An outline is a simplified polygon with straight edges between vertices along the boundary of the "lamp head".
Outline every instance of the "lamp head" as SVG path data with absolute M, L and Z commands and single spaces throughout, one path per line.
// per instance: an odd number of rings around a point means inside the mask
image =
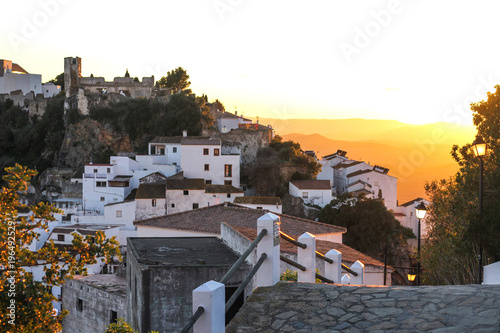
M 480 135 L 477 135 L 476 138 L 472 144 L 472 149 L 476 157 L 480 157 L 486 155 L 487 149 L 487 144 L 482 138 Z
M 425 217 L 427 209 L 426 208 L 423 202 L 419 202 L 421 203 L 416 207 L 416 214 L 418 219 L 423 219 Z

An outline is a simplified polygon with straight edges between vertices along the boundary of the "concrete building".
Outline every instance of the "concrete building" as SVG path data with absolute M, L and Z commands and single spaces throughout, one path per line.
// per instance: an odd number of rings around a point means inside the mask
M 9 94 L 14 91 L 21 90 L 23 95 L 33 92 L 35 95 L 42 94 L 42 90 L 41 75 L 37 74 L 30 74 L 19 65 L 9 60 L 0 59 L 0 94 Z
M 280 197 L 268 197 L 242 196 L 234 199 L 233 203 L 239 205 L 250 208 L 255 209 L 260 209 L 267 210 L 274 213 L 278 214 L 282 214 L 282 205 Z
M 53 83 L 49 82 L 42 85 L 43 97 L 45 98 L 49 98 L 53 97 L 58 94 L 59 94 L 61 90 L 61 86 L 57 85 L 56 85 Z
M 331 184 L 329 180 L 299 180 L 289 182 L 289 194 L 293 196 L 302 198 L 306 204 L 317 205 L 323 207 L 331 202 L 332 198 L 332 188 Z
M 252 121 L 243 117 L 244 116 L 238 114 L 236 110 L 235 113 L 225 112 L 218 112 L 216 115 L 216 120 L 217 128 L 220 132 L 224 133 L 228 133 L 232 130 L 237 129 L 241 127 L 241 125 L 252 124 Z
M 417 237 L 418 234 L 418 219 L 416 215 L 416 208 L 422 201 L 427 208 L 431 203 L 427 200 L 419 197 L 415 199 L 398 206 L 394 210 L 394 215 L 396 219 L 400 222 L 402 226 L 410 228 Z M 425 218 L 421 220 L 421 238 L 427 238 L 428 231 L 428 225 L 427 221 L 428 217 L 427 214 Z
M 67 280 L 62 289 L 63 309 L 68 310 L 69 314 L 63 319 L 63 333 L 84 333 L 105 332 L 107 325 L 114 322 L 119 318 L 126 318 L 127 313 L 126 304 L 126 297 L 127 287 L 126 278 L 113 275 L 93 275 L 85 276 L 77 275 L 71 280 Z
M 127 245 L 128 250 L 127 261 L 127 320 L 133 328 L 142 332 L 156 331 L 163 332 L 178 332 L 192 315 L 192 291 L 203 283 L 212 280 L 219 281 L 237 260 L 238 256 L 220 240 L 214 237 L 192 238 L 167 238 L 155 237 L 153 238 L 129 238 Z M 226 286 L 226 297 L 230 296 L 246 277 L 251 268 L 248 264 L 243 264 L 230 279 Z M 243 293 L 226 315 L 227 322 L 242 304 L 245 296 Z M 251 285 L 246 292 L 247 297 L 252 290 Z

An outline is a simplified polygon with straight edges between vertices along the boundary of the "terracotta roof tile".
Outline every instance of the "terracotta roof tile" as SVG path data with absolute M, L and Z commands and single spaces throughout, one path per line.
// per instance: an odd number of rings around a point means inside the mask
M 298 180 L 296 181 L 292 181 L 291 183 L 299 189 L 310 189 L 327 190 L 331 190 L 331 185 L 329 180 Z
M 363 174 L 372 172 L 374 170 L 370 169 L 365 169 L 367 170 L 361 170 L 351 173 L 346 176 L 347 178 L 352 177 Z
M 342 262 L 349 265 L 358 260 L 362 262 L 363 264 L 368 265 L 383 267 L 383 263 L 360 252 L 344 244 L 321 240 L 316 240 L 316 250 L 322 254 L 325 254 L 332 249 L 334 249 L 342 253 Z M 252 241 L 256 238 L 257 234 L 256 229 L 251 229 L 249 228 L 230 226 L 236 231 L 248 239 Z M 280 241 L 280 251 L 288 253 L 297 253 L 297 246 L 294 245 L 282 239 Z
M 156 183 L 143 183 L 145 184 L 140 184 L 137 190 L 136 199 L 145 199 L 162 198 L 166 198 L 165 185 L 166 184 Z
M 176 179 L 170 178 L 166 180 L 166 189 L 169 190 L 204 190 L 205 188 L 205 183 L 204 179 L 194 179 L 186 178 Z
M 182 145 L 221 145 L 221 140 L 219 139 L 214 139 L 206 137 L 187 137 L 182 139 Z
M 206 184 L 205 187 L 205 192 L 208 193 L 244 193 L 244 191 L 231 185 L 220 185 Z
M 225 222 L 231 226 L 242 227 L 256 230 L 257 226 L 257 219 L 269 211 L 260 209 L 253 209 L 228 203 L 216 205 L 179 213 L 146 219 L 134 222 L 134 225 L 139 227 L 143 226 L 179 230 L 193 231 L 217 235 L 220 234 L 220 223 Z M 306 232 L 314 234 L 346 233 L 346 228 L 309 220 L 282 214 L 275 214 L 281 217 L 281 227 L 284 232 L 292 236 L 298 236 Z
M 162 136 L 158 136 L 149 142 L 152 143 L 181 143 L 183 138 L 183 136 L 174 136 L 170 137 Z
M 237 204 L 257 204 L 270 205 L 274 205 L 276 204 L 281 205 L 281 199 L 278 197 L 269 197 L 249 196 L 245 196 L 243 197 L 239 197 L 235 198 L 234 203 Z

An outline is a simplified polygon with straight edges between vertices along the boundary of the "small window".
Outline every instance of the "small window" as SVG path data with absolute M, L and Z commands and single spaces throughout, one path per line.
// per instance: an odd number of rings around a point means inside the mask
M 224 185 L 232 185 L 232 180 L 225 180 L 224 183 Z
M 206 181 L 205 179 L 205 184 L 209 184 L 208 185 L 212 184 L 212 180 L 208 179 Z
M 116 212 L 116 216 L 117 218 L 121 218 L 122 216 L 122 211 L 121 210 L 117 210 Z
M 227 163 L 224 167 L 224 176 L 227 177 L 232 177 L 232 165 L 228 164 Z
M 95 173 L 98 173 L 98 169 L 93 169 L 94 174 Z
M 107 173 L 111 173 L 111 168 L 107 168 Z
M 198 209 L 199 208 L 199 204 L 197 203 L 193 203 L 193 209 Z
M 58 236 L 57 240 L 60 241 L 64 242 L 65 240 L 65 235 L 63 234 L 58 234 L 57 238 Z
M 78 298 L 77 301 L 76 308 L 77 306 L 77 311 L 82 312 L 83 310 L 83 300 Z
M 220 154 L 220 150 L 217 148 L 215 148 L 214 151 L 214 156 L 219 156 Z
M 256 207 L 256 209 L 263 209 L 263 207 Z
M 96 183 L 96 187 L 106 187 L 106 182 L 104 181 L 97 181 Z
M 172 150 L 173 153 L 177 153 L 177 147 L 173 147 Z
M 204 164 L 204 171 L 209 171 L 209 164 Z
M 110 323 L 116 323 L 118 318 L 117 313 L 116 311 L 111 310 L 110 313 Z
M 188 190 L 184 190 L 183 193 L 183 195 L 189 195 L 189 191 Z
M 171 205 L 171 208 L 175 208 L 175 204 L 173 202 Z
M 229 192 L 227 195 L 227 198 L 231 198 L 231 194 Z
M 156 207 L 156 199 L 152 199 L 151 203 L 152 207 Z
M 209 155 L 209 149 L 208 148 L 204 148 L 203 151 L 203 155 Z
M 308 192 L 303 192 L 302 194 L 302 198 L 308 198 Z
M 105 201 L 105 197 L 100 197 L 100 201 L 103 202 Z

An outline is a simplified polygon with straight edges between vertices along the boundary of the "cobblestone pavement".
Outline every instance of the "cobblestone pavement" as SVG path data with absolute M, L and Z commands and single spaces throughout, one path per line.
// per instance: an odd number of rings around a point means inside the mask
M 283 332 L 309 333 L 314 332 L 328 333 L 337 332 L 431 332 L 435 333 L 448 332 L 483 332 L 493 333 L 500 332 L 500 286 L 465 285 L 461 286 L 429 286 L 415 287 L 403 286 L 383 287 L 347 286 L 290 282 L 280 282 L 273 287 L 264 287 L 256 289 L 226 328 L 226 333 Z

